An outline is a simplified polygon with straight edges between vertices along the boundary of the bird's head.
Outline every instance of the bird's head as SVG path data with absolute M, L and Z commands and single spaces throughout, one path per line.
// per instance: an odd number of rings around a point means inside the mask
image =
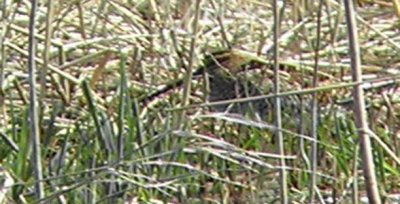
M 244 71 L 244 65 L 246 65 L 254 62 L 260 64 L 268 64 L 268 62 L 260 57 L 252 53 L 246 51 L 238 50 L 232 49 L 234 50 L 226 50 L 214 52 L 206 55 L 204 62 L 204 66 L 207 73 L 212 74 L 216 74 L 231 75 L 233 76 L 240 72 Z

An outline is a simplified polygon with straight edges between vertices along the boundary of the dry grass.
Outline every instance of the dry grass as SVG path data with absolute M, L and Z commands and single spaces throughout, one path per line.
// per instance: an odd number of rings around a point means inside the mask
M 48 61 L 45 87 L 37 85 L 37 90 L 44 90 L 40 100 L 40 120 L 45 193 L 44 203 L 58 201 L 62 203 L 117 202 L 140 200 L 147 202 L 196 203 L 208 202 L 213 203 L 271 203 L 279 197 L 277 178 L 279 155 L 275 154 L 276 142 L 270 134 L 274 129 L 271 117 L 260 123 L 238 115 L 210 113 L 206 99 L 206 80 L 198 76 L 193 78 L 188 107 L 182 104 L 183 87 L 177 87 L 149 101 L 146 98 L 177 79 L 184 79 L 193 52 L 193 68 L 201 66 L 205 53 L 232 48 L 250 53 L 267 65 L 244 73 L 266 90 L 271 87 L 272 33 L 273 22 L 271 4 L 255 0 L 202 1 L 197 32 L 192 28 L 195 12 L 194 1 L 161 1 L 153 0 L 131 1 L 59 1 L 55 2 L 53 17 L 49 16 L 45 2 L 39 5 L 37 23 L 37 67 L 40 72 Z M 324 1 L 319 57 L 319 88 L 313 90 L 312 81 L 316 40 L 316 5 L 302 5 L 297 1 L 288 1 L 281 13 L 280 54 L 281 83 L 283 95 L 291 95 L 289 101 L 300 100 L 291 105 L 302 107 L 303 113 L 290 108 L 285 109 L 283 120 L 287 166 L 289 174 L 290 200 L 307 204 L 309 175 L 309 151 L 312 140 L 308 137 L 311 125 L 308 101 L 312 92 L 317 92 L 321 111 L 318 129 L 318 199 L 322 200 L 333 197 L 344 203 L 352 196 L 351 189 L 358 185 L 362 195 L 364 188 L 357 157 L 357 140 L 351 108 L 350 73 L 346 28 L 342 6 L 334 1 Z M 30 6 L 28 1 L 4 1 L 1 6 L 1 33 L 0 37 L 1 59 L 1 132 L 0 155 L 1 166 L 8 171 L 15 182 L 8 190 L 7 202 L 38 202 L 31 193 L 34 182 L 30 157 L 27 111 L 29 95 L 27 71 L 28 17 Z M 365 4 L 357 9 L 363 72 L 371 130 L 398 155 L 399 113 L 399 93 L 397 86 L 399 55 L 398 20 L 391 8 L 380 4 Z M 398 192 L 398 164 L 379 143 L 374 142 L 377 173 L 382 194 Z M 50 39 L 46 39 L 46 21 L 52 18 Z M 195 37 L 195 46 L 189 46 Z

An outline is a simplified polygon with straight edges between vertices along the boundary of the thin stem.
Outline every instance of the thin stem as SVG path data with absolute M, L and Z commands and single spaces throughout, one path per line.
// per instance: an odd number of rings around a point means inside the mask
M 198 28 L 198 24 L 200 13 L 200 6 L 201 0 L 196 0 L 195 11 L 195 18 L 193 24 L 193 32 L 190 47 L 189 66 L 187 67 L 185 80 L 184 85 L 183 95 L 182 102 L 182 106 L 185 106 L 189 104 L 189 99 L 191 88 L 191 82 L 193 74 L 193 69 L 195 53 L 195 49 L 196 45 Z M 185 110 L 184 112 L 183 110 L 182 115 L 179 120 L 182 120 L 185 114 Z M 181 122 L 177 123 L 180 124 L 180 123 Z
M 321 20 L 322 10 L 323 0 L 319 0 L 319 5 L 317 17 L 317 35 L 315 51 L 315 56 L 314 60 L 315 60 L 313 75 L 313 88 L 318 87 L 318 70 L 319 56 L 319 52 L 321 41 Z M 317 142 L 314 141 L 311 146 L 311 167 L 310 165 L 311 178 L 309 190 L 310 194 L 310 203 L 315 203 L 315 191 L 316 187 L 317 180 L 316 182 L 317 160 L 317 153 L 318 146 Z M 318 140 L 317 127 L 318 129 L 318 115 L 317 111 L 318 109 L 317 92 L 312 92 L 312 124 L 311 137 L 316 141 Z
M 34 190 L 36 199 L 41 199 L 44 197 L 43 184 L 44 183 L 40 182 L 43 178 L 42 171 L 41 157 L 40 144 L 40 136 L 38 118 L 38 111 L 35 86 L 36 88 L 36 74 L 35 55 L 36 51 L 35 46 L 35 39 L 34 35 L 35 31 L 35 20 L 37 5 L 37 0 L 31 0 L 31 8 L 29 28 L 29 32 L 28 61 L 29 83 L 30 102 L 29 109 L 29 120 L 30 136 L 32 143 L 33 154 L 32 155 L 32 161 L 34 168 L 34 174 L 36 182 Z
M 277 129 L 282 129 L 281 110 L 281 103 L 280 98 L 276 95 L 280 93 L 279 66 L 279 45 L 278 41 L 279 35 L 279 11 L 278 4 L 277 0 L 274 0 L 273 3 L 274 28 L 274 35 L 273 39 L 274 43 L 274 47 L 273 51 L 274 55 L 273 62 L 274 60 L 274 95 L 276 96 L 274 101 L 275 106 L 274 115 L 275 121 L 275 125 Z M 287 175 L 285 168 L 286 164 L 285 163 L 284 154 L 285 156 L 284 150 L 284 146 L 283 135 L 281 131 L 275 131 L 275 136 L 278 142 L 278 152 L 281 157 L 280 162 L 281 169 L 280 170 L 280 200 L 282 204 L 288 203 Z
M 43 103 L 45 97 L 46 91 L 46 78 L 48 69 L 51 44 L 52 29 L 53 13 L 54 7 L 53 0 L 48 0 L 47 3 L 47 10 L 46 27 L 45 46 L 43 54 L 43 66 L 40 70 L 40 87 L 41 87 L 40 91 L 40 95 L 39 102 Z M 42 108 L 44 106 L 40 105 L 41 109 Z
M 358 129 L 361 154 L 362 160 L 364 164 L 362 166 L 365 180 L 365 184 L 369 201 L 369 203 L 376 204 L 380 204 L 381 202 L 380 196 L 378 190 L 377 182 L 376 178 L 370 139 L 369 135 L 367 133 L 368 129 L 367 116 L 365 109 L 364 90 L 360 84 L 355 85 L 353 90 L 354 106 L 355 122 Z M 349 44 L 351 64 L 352 70 L 352 77 L 354 82 L 362 82 L 362 75 L 361 66 L 360 51 L 358 43 L 358 37 L 355 13 L 353 2 L 352 0 L 344 0 L 346 15 L 347 26 L 348 30 Z

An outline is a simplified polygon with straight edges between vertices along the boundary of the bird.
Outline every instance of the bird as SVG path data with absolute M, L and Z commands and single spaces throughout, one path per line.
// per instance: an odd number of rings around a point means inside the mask
M 206 53 L 203 58 L 201 65 L 196 68 L 193 73 L 193 80 L 203 75 L 207 76 L 208 82 L 208 90 L 206 94 L 207 102 L 214 102 L 244 98 L 271 93 L 272 83 L 262 84 L 262 86 L 255 84 L 251 77 L 247 77 L 246 70 L 262 67 L 259 65 L 270 65 L 270 63 L 258 56 L 246 51 L 231 49 L 222 49 L 222 50 Z M 260 120 L 264 120 L 269 118 L 273 105 L 273 99 L 260 99 L 243 102 L 238 102 L 227 104 L 210 104 L 211 111 L 216 112 L 222 112 L 232 114 L 237 114 L 243 116 L 248 116 L 252 119 Z M 183 85 L 184 79 L 180 78 L 167 84 L 162 88 L 153 93 L 148 95 L 143 101 L 150 101 L 173 89 Z M 283 103 L 282 107 L 294 107 L 297 111 L 299 103 L 295 100 L 292 99 L 288 100 L 281 100 Z
M 252 58 L 239 52 L 237 52 L 230 50 L 232 51 L 220 51 L 207 54 L 204 60 L 204 70 L 207 74 L 209 83 L 208 102 L 214 102 L 262 95 L 263 91 L 258 88 L 252 81 L 242 75 L 238 74 L 245 71 L 245 66 L 252 62 Z M 270 100 L 262 99 L 245 102 L 240 102 L 231 104 L 215 105 L 211 106 L 211 110 L 219 112 L 223 112 L 237 114 L 244 116 L 248 116 L 253 119 L 261 120 L 267 116 L 268 110 L 271 106 Z

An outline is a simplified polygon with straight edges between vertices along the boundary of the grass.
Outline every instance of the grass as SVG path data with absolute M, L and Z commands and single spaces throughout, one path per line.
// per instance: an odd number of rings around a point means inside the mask
M 281 92 L 283 106 L 282 125 L 284 156 L 277 154 L 278 140 L 272 135 L 276 129 L 271 115 L 263 121 L 255 121 L 245 116 L 212 112 L 212 106 L 223 102 L 207 103 L 207 79 L 198 75 L 179 86 L 153 98 L 148 97 L 177 79 L 191 78 L 187 72 L 201 66 L 206 53 L 231 47 L 249 54 L 265 64 L 247 72 L 235 73 L 239 77 L 245 75 L 266 90 L 272 87 L 272 4 L 255 1 L 202 1 L 198 10 L 199 18 L 197 30 L 192 28 L 196 9 L 182 1 L 147 1 L 61 1 L 54 5 L 51 16 L 45 4 L 40 4 L 37 13 L 36 33 L 37 49 L 35 60 L 37 65 L 37 82 L 43 76 L 41 71 L 47 67 L 45 83 L 37 83 L 35 90 L 41 93 L 39 103 L 40 153 L 44 180 L 36 181 L 29 122 L 29 92 L 27 64 L 29 2 L 23 1 L 14 2 L 6 1 L 1 6 L 1 33 L 0 37 L 1 63 L 1 94 L 0 165 L 13 182 L 6 185 L 0 183 L 0 198 L 5 194 L 4 203 L 119 203 L 139 201 L 145 203 L 268 203 L 279 202 L 280 191 L 279 172 L 283 167 L 288 174 L 289 201 L 301 203 L 309 202 L 312 158 L 309 157 L 313 140 L 310 136 L 312 122 L 309 103 L 312 93 L 316 93 L 319 105 L 316 171 L 316 199 L 320 202 L 334 197 L 339 204 L 365 198 L 365 185 L 361 170 L 357 131 L 352 110 L 351 86 L 346 27 L 341 6 L 331 1 L 322 7 L 318 78 L 319 87 L 313 89 L 312 82 L 317 34 L 317 8 L 289 2 L 282 11 L 279 37 Z M 398 40 L 398 19 L 388 7 L 375 4 L 367 4 L 358 8 L 359 31 L 364 85 L 370 128 L 381 140 L 373 139 L 373 152 L 379 189 L 385 199 L 390 199 L 399 189 L 398 151 L 399 95 L 397 88 Z M 33 194 L 38 181 L 43 185 L 43 196 L 39 198 Z M 256 98 L 249 97 L 224 102 L 233 103 Z M 261 98 L 274 98 L 267 91 Z M 287 166 L 279 166 L 283 157 Z

